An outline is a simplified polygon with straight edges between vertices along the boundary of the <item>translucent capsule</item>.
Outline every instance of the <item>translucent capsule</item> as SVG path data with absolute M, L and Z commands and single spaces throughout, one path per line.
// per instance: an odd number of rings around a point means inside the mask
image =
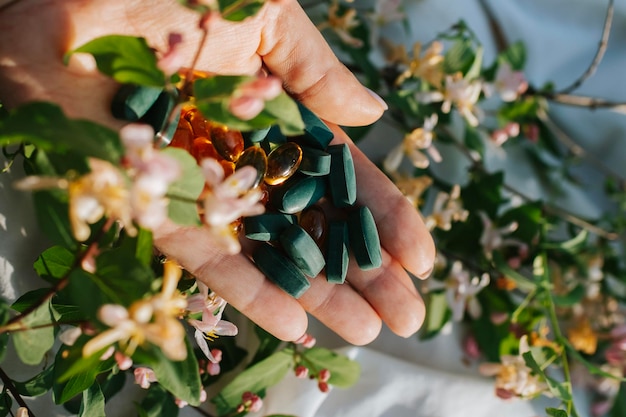
M 257 177 L 252 187 L 257 187 L 262 182 L 264 177 L 267 170 L 267 157 L 264 150 L 261 147 L 251 146 L 244 151 L 240 156 L 237 161 L 235 165 L 235 169 L 238 169 L 244 166 L 253 166 L 257 171 Z
M 282 183 L 292 176 L 297 170 L 302 160 L 302 151 L 299 145 L 293 142 L 287 142 L 274 149 L 267 157 L 267 171 L 264 180 L 268 185 L 277 185 Z
M 184 149 L 191 152 L 193 146 L 194 136 L 192 128 L 189 122 L 182 118 L 179 122 L 175 132 L 169 145 L 169 146 Z
M 192 157 L 193 155 L 198 163 L 205 158 L 211 158 L 215 159 L 220 160 L 221 158 L 215 149 L 211 141 L 205 137 L 201 136 L 197 137 L 193 140 L 193 145 L 191 151 Z
M 218 153 L 225 159 L 234 163 L 240 156 L 244 149 L 244 139 L 240 131 L 231 130 L 226 126 L 214 124 L 209 122 L 210 136 L 213 145 Z
M 299 224 L 313 239 L 319 247 L 323 246 L 325 238 L 327 225 L 326 224 L 326 217 L 324 211 L 317 204 L 304 210 L 300 215 Z
M 205 119 L 197 108 L 192 107 L 187 109 L 183 109 L 183 113 L 182 117 L 189 122 L 192 128 L 193 132 L 195 136 L 210 137 L 210 129 L 209 122 Z

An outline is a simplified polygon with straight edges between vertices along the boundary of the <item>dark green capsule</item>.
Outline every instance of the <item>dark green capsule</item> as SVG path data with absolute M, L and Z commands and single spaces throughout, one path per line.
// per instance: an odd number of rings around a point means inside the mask
M 330 154 L 322 150 L 310 147 L 302 147 L 302 161 L 299 167 L 299 171 L 304 174 L 312 176 L 323 176 L 329 174 L 331 166 L 331 158 Z
M 260 241 L 273 241 L 277 240 L 282 232 L 290 226 L 296 223 L 296 216 L 279 213 L 265 213 L 260 215 L 243 218 L 244 235 L 249 239 Z
M 300 139 L 308 145 L 320 149 L 326 149 L 333 138 L 334 134 L 327 125 L 310 110 L 300 103 L 298 105 L 305 127 L 305 133 Z
M 348 224 L 344 221 L 334 221 L 329 224 L 327 233 L 326 258 L 326 277 L 328 282 L 335 283 L 344 283 L 347 273 L 349 261 L 348 232 Z
M 274 207 L 282 213 L 293 214 L 297 213 L 314 204 L 322 198 L 326 191 L 326 182 L 324 177 L 314 177 L 294 176 L 282 184 L 273 188 L 270 193 L 270 201 Z
M 323 255 L 313 238 L 303 229 L 297 225 L 293 225 L 289 227 L 280 235 L 279 240 L 284 250 L 297 267 L 301 269 L 304 274 L 310 277 L 316 277 L 324 267 L 325 260 Z
M 285 255 L 278 249 L 266 243 L 258 246 L 252 255 L 252 258 L 258 268 L 267 278 L 273 282 L 280 288 L 295 298 L 299 298 L 311 285 L 309 281 L 300 269 Z
M 378 268 L 382 265 L 382 254 L 379 237 L 376 224 L 371 212 L 367 207 L 362 206 L 348 214 L 349 245 L 360 268 L 366 270 Z
M 347 207 L 355 204 L 357 191 L 356 184 L 356 176 L 352 156 L 349 148 L 347 144 L 329 146 L 327 150 L 331 157 L 331 163 L 329 183 L 331 197 L 334 205 L 337 207 Z

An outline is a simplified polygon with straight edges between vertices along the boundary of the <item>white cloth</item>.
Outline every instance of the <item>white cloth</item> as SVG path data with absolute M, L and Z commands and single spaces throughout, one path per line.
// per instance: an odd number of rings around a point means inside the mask
M 335 389 L 325 395 L 318 392 L 314 382 L 290 378 L 269 390 L 263 413 L 283 413 L 301 416 L 332 417 L 405 417 L 490 417 L 494 416 L 527 417 L 544 414 L 529 404 L 520 402 L 506 403 L 495 398 L 491 380 L 480 377 L 474 368 L 467 368 L 461 361 L 458 331 L 426 343 L 419 342 L 416 338 L 402 339 L 385 330 L 375 342 L 364 348 L 346 348 L 342 350 L 361 363 L 362 377 L 352 389 Z M 509 41 L 521 40 L 527 45 L 528 57 L 526 74 L 533 84 L 538 86 L 553 80 L 558 88 L 568 85 L 584 72 L 595 54 L 603 25 L 606 3 L 595 0 L 489 0 L 490 4 L 500 21 Z M 30 196 L 8 189 L 14 177 L 20 174 L 16 167 L 10 175 L 0 174 L 0 293 L 10 301 L 39 283 L 32 271 L 32 262 L 45 245 L 36 232 Z M 615 170 L 624 174 L 626 149 L 624 116 L 609 112 L 555 106 L 554 114 L 572 136 Z M 464 19 L 483 41 L 486 48 L 485 62 L 491 62 L 495 54 L 487 21 L 477 0 L 409 0 L 406 5 L 412 28 L 411 40 L 427 41 L 460 19 Z M 626 84 L 623 80 L 626 56 L 621 46 L 625 39 L 626 3 L 617 1 L 614 25 L 608 51 L 597 73 L 577 92 L 618 100 L 626 100 Z M 378 129 L 360 145 L 375 160 L 379 160 L 401 137 Z M 311 330 L 321 346 L 340 347 L 343 343 L 314 321 Z M 592 199 L 580 194 L 574 202 L 568 200 L 560 202 L 585 214 L 598 214 Z M 35 368 L 19 367 L 8 361 L 3 364 L 11 376 L 24 379 L 36 372 Z M 545 190 L 528 175 L 525 182 L 515 183 L 515 178 L 506 179 L 536 195 L 546 194 Z M 53 415 L 47 399 L 35 406 L 40 415 Z M 135 415 L 130 405 L 111 413 L 120 417 Z M 511 165 L 495 155 L 489 164 L 494 167 Z M 180 415 L 194 417 L 198 414 L 187 408 Z M 462 173 L 465 166 L 447 167 Z M 521 161 L 518 168 L 531 170 Z M 382 142 L 379 137 L 390 138 L 388 142 Z

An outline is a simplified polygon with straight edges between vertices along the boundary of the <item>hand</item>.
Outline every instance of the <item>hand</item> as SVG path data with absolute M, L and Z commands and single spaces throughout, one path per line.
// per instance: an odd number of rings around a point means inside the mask
M 377 222 L 383 248 L 383 267 L 364 272 L 351 262 L 346 285 L 329 284 L 322 277 L 312 280 L 312 287 L 297 301 L 265 279 L 244 254 L 229 256 L 219 251 L 208 233 L 198 228 L 184 228 L 168 223 L 154 234 L 157 247 L 180 263 L 249 318 L 282 340 L 296 340 L 307 330 L 306 310 L 349 342 L 355 344 L 367 344 L 378 335 L 383 320 L 394 333 L 407 337 L 419 329 L 424 317 L 424 306 L 406 270 L 422 278 L 430 271 L 434 258 L 433 242 L 418 213 L 387 178 L 356 148 L 341 130 L 334 126 L 335 143 L 350 142 L 357 175 L 359 203 L 369 206 Z M 0 26 L 7 28 L 6 42 L 0 49 L 0 99 L 9 106 L 36 99 L 58 102 L 70 116 L 88 118 L 117 128 L 122 125 L 109 115 L 108 104 L 117 87 L 115 83 L 78 61 L 65 68 L 60 60 L 63 52 L 99 36 L 110 34 L 126 34 L 146 37 L 149 44 L 157 48 L 164 44 L 169 32 L 182 33 L 191 60 L 201 34 L 196 25 L 197 15 L 172 2 L 119 0 L 104 2 L 73 0 L 61 3 L 23 0 L 0 14 Z M 238 24 L 222 22 L 210 27 L 210 34 L 197 66 L 199 70 L 229 74 L 255 73 L 263 66 L 282 79 L 286 90 L 328 122 L 346 125 L 370 124 L 379 118 L 385 108 L 383 103 L 369 93 L 338 60 L 298 4 L 292 0 L 269 1 L 257 16 Z

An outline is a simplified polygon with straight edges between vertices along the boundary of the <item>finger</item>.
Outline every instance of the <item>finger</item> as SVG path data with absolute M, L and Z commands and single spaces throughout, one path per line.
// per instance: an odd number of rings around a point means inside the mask
M 288 92 L 322 118 L 329 120 L 340 125 L 364 125 L 371 124 L 380 117 L 387 107 L 381 99 L 368 89 L 364 88 L 352 73 L 339 61 L 318 30 L 295 0 L 281 0 L 267 3 L 265 12 L 261 17 L 265 20 L 260 44 L 257 51 L 270 71 L 282 79 Z
M 311 287 L 301 297 L 299 301 L 305 309 L 327 327 L 343 338 L 349 343 L 356 345 L 363 345 L 372 342 L 378 335 L 381 329 L 381 319 L 375 309 L 349 285 L 341 285 L 329 283 L 323 275 L 319 276 L 311 280 Z
M 409 276 L 400 264 L 385 251 L 383 251 L 383 265 L 379 268 L 368 270 L 363 270 L 351 259 L 346 281 L 359 292 L 362 297 L 369 303 L 389 328 L 393 332 L 403 337 L 409 337 L 419 330 L 425 318 L 425 308 L 423 300 L 417 292 Z
M 208 232 L 202 228 L 178 226 L 167 221 L 155 234 L 155 244 L 158 249 L 175 260 L 255 323 L 280 339 L 288 341 L 296 340 L 306 332 L 307 324 L 306 313 L 298 301 L 268 281 L 244 254 L 228 255 L 216 249 L 216 243 Z
M 417 277 L 426 278 L 429 274 L 433 267 L 436 253 L 433 239 L 423 222 L 418 212 L 387 177 L 359 150 L 339 127 L 330 125 L 335 135 L 332 143 L 348 143 L 350 147 L 354 161 L 358 192 L 358 203 L 365 205 L 371 210 L 377 225 L 382 245 L 392 257 L 398 260 L 402 266 Z

